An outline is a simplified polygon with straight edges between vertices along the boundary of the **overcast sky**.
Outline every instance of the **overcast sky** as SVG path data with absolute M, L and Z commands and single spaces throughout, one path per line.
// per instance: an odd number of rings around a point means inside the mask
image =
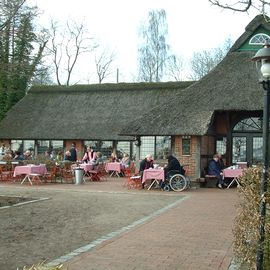
M 258 14 L 256 12 L 244 13 L 237 13 L 227 10 L 223 10 L 213 6 L 206 0 L 114 0 L 28 0 L 28 2 L 35 3 L 44 12 L 41 18 L 44 24 L 51 18 L 64 23 L 68 18 L 72 18 L 78 21 L 84 20 L 88 27 L 88 30 L 90 35 L 117 52 L 117 60 L 114 62 L 120 71 L 120 81 L 132 81 L 132 75 L 136 74 L 137 53 L 138 45 L 138 30 L 142 22 L 147 20 L 149 10 L 154 10 L 165 9 L 167 16 L 167 20 L 169 31 L 169 37 L 168 42 L 171 47 L 172 53 L 182 56 L 187 63 L 195 52 L 222 46 L 226 38 L 231 38 L 234 42 L 245 30 L 246 25 Z M 81 77 L 82 80 L 86 79 Z

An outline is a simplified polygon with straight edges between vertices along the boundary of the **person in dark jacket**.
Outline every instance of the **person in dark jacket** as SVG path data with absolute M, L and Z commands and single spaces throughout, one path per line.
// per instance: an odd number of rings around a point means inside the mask
M 210 161 L 208 167 L 208 174 L 211 175 L 215 175 L 218 181 L 217 182 L 217 187 L 221 189 L 223 188 L 224 182 L 223 175 L 219 162 L 219 157 L 216 153 Z
M 172 155 L 170 155 L 166 158 L 168 159 L 168 163 L 164 168 L 164 175 L 165 179 L 169 180 L 175 173 L 179 173 L 183 175 L 185 174 L 185 171 L 180 164 L 180 163 L 177 158 Z M 165 183 L 161 181 L 160 183 L 160 187 L 164 189 Z
M 77 161 L 77 151 L 75 147 L 75 146 L 74 142 L 71 146 L 70 150 L 69 151 L 71 155 L 70 160 L 70 161 L 75 162 Z
M 173 170 L 173 171 L 177 171 L 181 173 L 181 174 L 183 173 L 182 168 L 180 164 L 180 163 L 177 158 L 171 155 L 169 155 L 168 158 L 168 163 L 166 167 L 164 169 L 166 173 Z

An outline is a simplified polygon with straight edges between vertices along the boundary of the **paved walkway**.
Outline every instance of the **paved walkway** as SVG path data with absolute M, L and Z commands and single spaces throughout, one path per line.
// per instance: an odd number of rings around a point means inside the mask
M 89 270 L 93 269 L 98 270 L 125 270 L 129 269 L 148 270 L 172 270 L 176 269 L 187 270 L 228 269 L 233 258 L 232 247 L 233 238 L 232 233 L 233 220 L 236 212 L 235 207 L 238 199 L 236 189 L 234 188 L 228 190 L 210 189 L 201 188 L 181 193 L 186 195 L 186 198 L 180 202 L 174 207 L 138 226 L 124 233 L 109 240 L 103 242 L 91 250 L 76 257 L 67 263 L 68 270 Z

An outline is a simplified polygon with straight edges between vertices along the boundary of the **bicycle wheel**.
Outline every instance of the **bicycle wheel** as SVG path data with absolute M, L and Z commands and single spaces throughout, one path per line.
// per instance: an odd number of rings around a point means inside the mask
M 177 192 L 185 190 L 187 186 L 187 181 L 185 177 L 183 175 L 179 174 L 176 174 L 172 176 L 169 181 L 169 184 L 172 190 L 177 191 Z

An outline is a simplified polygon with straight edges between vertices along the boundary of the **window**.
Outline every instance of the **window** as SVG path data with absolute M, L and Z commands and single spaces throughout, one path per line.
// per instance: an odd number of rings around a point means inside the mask
M 117 155 L 120 157 L 124 156 L 123 155 L 123 153 L 127 153 L 130 157 L 131 152 L 130 154 L 130 142 L 126 141 L 119 141 L 117 144 Z
M 169 136 L 144 136 L 146 137 L 141 137 L 140 158 L 139 156 L 140 159 L 144 159 L 147 154 L 149 154 L 153 155 L 154 159 L 166 159 L 167 155 L 170 153 L 171 149 L 171 137 Z
M 263 159 L 263 138 L 261 137 L 253 137 L 253 164 L 257 164 L 262 163 Z
M 266 40 L 268 39 L 269 41 L 270 37 L 266 34 L 262 33 L 260 33 L 255 35 L 250 39 L 249 44 L 252 45 L 264 45 Z
M 191 153 L 191 140 L 190 136 L 183 136 L 182 139 L 182 155 L 190 155 Z
M 23 141 L 21 140 L 11 140 L 11 150 L 15 152 L 15 151 L 19 151 L 22 152 L 23 150 Z
M 141 141 L 140 154 L 140 159 L 144 159 L 147 154 L 151 154 L 154 158 L 155 152 L 155 137 L 153 136 L 149 136 L 145 137 L 141 137 Z
M 24 140 L 23 143 L 23 151 L 30 150 L 30 151 L 34 151 L 35 145 L 35 141 L 33 140 Z
M 227 141 L 226 137 L 222 137 L 224 138 L 218 138 L 216 141 L 216 153 L 221 153 L 219 154 L 224 155 L 226 152 L 226 145 Z
M 55 151 L 56 153 L 60 151 L 63 151 L 64 145 L 63 141 L 61 140 L 52 140 L 51 143 L 51 149 Z
M 157 136 L 156 139 L 156 159 L 166 159 L 171 149 L 171 137 L 169 136 Z
M 97 151 L 101 152 L 103 156 L 108 157 L 111 155 L 113 146 L 112 141 L 103 141 L 100 140 L 96 141 L 86 141 L 84 142 L 85 146 L 89 146 L 93 147 L 93 148 L 97 153 Z
M 247 160 L 246 155 L 246 145 L 247 145 L 246 141 L 246 137 L 233 137 L 233 159 L 233 163 L 246 161 Z
M 235 125 L 233 131 L 261 131 L 262 129 L 262 118 L 250 117 L 252 118 L 247 118 L 242 120 Z
M 38 140 L 37 143 L 37 152 L 38 154 L 42 154 L 46 152 L 44 151 L 50 151 L 48 152 L 55 151 L 57 154 L 59 151 L 63 151 L 63 141 L 61 140 L 51 140 L 53 141 L 45 140 Z
M 50 142 L 49 140 L 38 140 L 37 143 L 37 153 L 39 154 L 46 153 L 44 152 L 49 150 Z

